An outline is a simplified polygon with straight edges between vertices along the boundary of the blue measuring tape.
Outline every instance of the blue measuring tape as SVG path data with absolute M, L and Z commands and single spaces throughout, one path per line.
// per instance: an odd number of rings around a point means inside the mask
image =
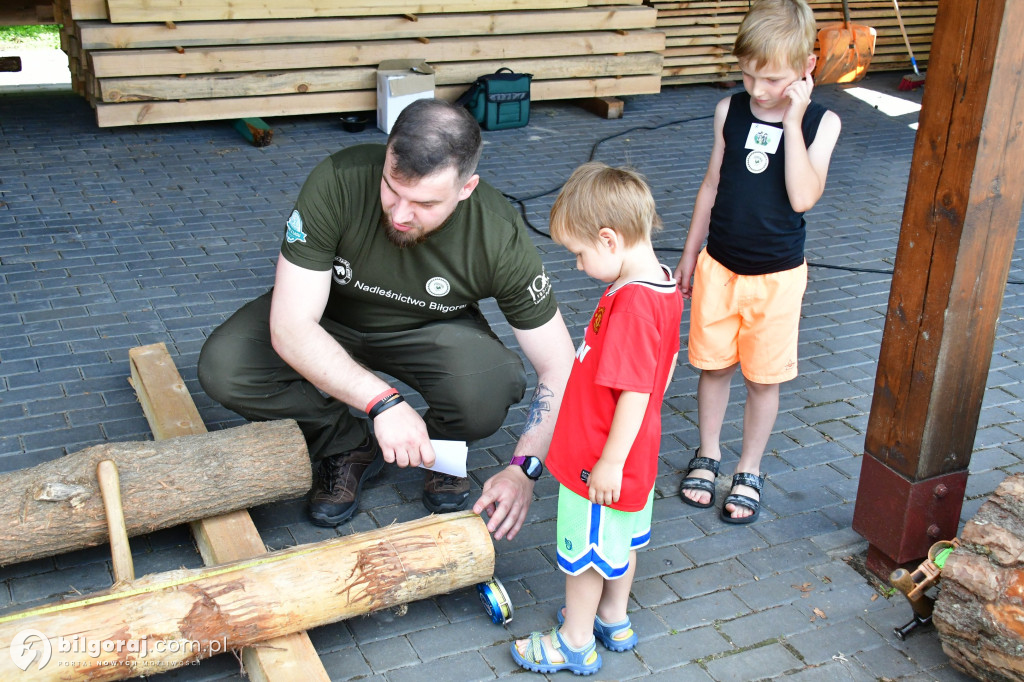
M 488 615 L 493 623 L 501 625 L 507 624 L 513 620 L 513 608 L 507 592 L 500 581 L 493 577 L 490 581 L 477 584 L 478 595 Z

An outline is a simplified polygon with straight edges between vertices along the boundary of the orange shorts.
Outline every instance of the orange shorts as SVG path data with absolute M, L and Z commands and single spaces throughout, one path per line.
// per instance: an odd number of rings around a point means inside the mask
M 767 384 L 781 383 L 797 376 L 798 333 L 802 299 L 807 283 L 807 262 L 793 269 L 764 275 L 736 275 L 701 250 L 696 264 L 691 301 L 688 350 L 689 362 L 699 369 L 723 369 L 739 363 L 743 374 L 750 381 Z

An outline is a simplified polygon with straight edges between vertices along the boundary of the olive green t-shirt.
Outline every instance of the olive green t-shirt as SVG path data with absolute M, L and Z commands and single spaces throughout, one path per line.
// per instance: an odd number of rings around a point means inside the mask
M 511 327 L 526 330 L 541 326 L 554 316 L 557 306 L 545 270 L 517 212 L 498 191 L 482 180 L 468 198 L 459 202 L 451 217 L 421 243 L 400 248 L 390 242 L 381 223 L 382 212 L 380 190 L 386 146 L 366 144 L 343 149 L 319 163 L 305 182 L 289 219 L 281 250 L 285 258 L 294 265 L 316 271 L 332 270 L 332 282 L 325 317 L 363 332 L 398 331 L 416 328 L 431 321 L 457 317 L 481 300 L 494 297 Z

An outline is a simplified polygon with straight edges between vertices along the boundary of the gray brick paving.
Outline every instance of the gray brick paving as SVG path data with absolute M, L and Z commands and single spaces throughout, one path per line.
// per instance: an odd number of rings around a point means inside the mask
M 780 415 L 763 464 L 769 475 L 761 520 L 753 526 L 724 525 L 714 509 L 696 510 L 680 503 L 675 491 L 697 443 L 696 372 L 682 362 L 667 396 L 652 545 L 641 553 L 630 609 L 641 642 L 633 653 L 604 653 L 605 667 L 595 679 L 708 680 L 966 680 L 950 665 L 933 630 L 920 631 L 901 643 L 891 633 L 912 615 L 902 597 L 887 599 L 843 559 L 863 553 L 866 543 L 850 527 L 898 232 L 914 138 L 914 114 L 892 118 L 834 88 L 819 88 L 814 96 L 839 113 L 844 125 L 825 195 L 807 217 L 810 273 L 802 320 L 799 378 L 783 386 Z M 227 121 L 99 130 L 85 101 L 66 92 L 0 92 L 0 471 L 22 469 L 101 442 L 151 438 L 127 376 L 130 346 L 165 342 L 209 428 L 237 426 L 242 420 L 204 396 L 195 378 L 195 362 L 204 339 L 218 323 L 271 285 L 283 221 L 308 171 L 334 148 L 385 139 L 376 129 L 347 135 L 330 115 L 273 119 L 274 144 L 259 150 L 242 141 Z M 497 543 L 496 570 L 516 605 L 515 621 L 504 627 L 490 624 L 471 589 L 410 604 L 404 615 L 390 609 L 315 629 L 309 634 L 333 680 L 492 680 L 521 675 L 507 651 L 511 639 L 552 625 L 565 588 L 552 549 L 556 486 L 542 479 L 530 517 L 517 539 Z M 710 113 L 724 91 L 710 86 L 669 87 L 659 96 L 626 97 L 625 118 L 607 122 L 568 102 L 538 102 L 527 128 L 486 134 L 480 175 L 513 197 L 554 190 L 602 138 L 643 127 L 597 145 L 595 159 L 636 165 L 650 179 L 666 228 L 656 239 L 665 263 L 675 264 L 710 147 Z M 1024 470 L 1024 342 L 1024 287 L 1007 285 L 961 519 L 969 519 L 1005 475 Z M 367 489 L 359 514 L 337 531 L 307 524 L 301 499 L 263 505 L 251 513 L 269 548 L 319 541 L 421 516 L 419 473 L 388 470 Z M 104 589 L 113 579 L 104 547 L 0 568 L 0 614 L 22 610 L 74 592 Z M 600 286 L 575 270 L 565 251 L 535 234 L 575 340 Z M 185 526 L 131 539 L 137 574 L 202 565 Z M 473 491 L 508 458 L 525 417 L 525 404 L 512 409 L 502 430 L 470 448 Z M 741 439 L 743 382 L 737 377 L 726 419 L 718 504 L 726 493 Z M 159 680 L 243 680 L 235 656 L 223 655 L 159 676 Z M 918 102 L 921 92 L 897 92 L 898 74 L 872 75 L 860 85 Z M 553 194 L 528 201 L 525 213 L 543 231 Z M 513 345 L 510 329 L 485 302 L 496 332 Z M 1018 243 L 1009 278 L 1024 280 Z

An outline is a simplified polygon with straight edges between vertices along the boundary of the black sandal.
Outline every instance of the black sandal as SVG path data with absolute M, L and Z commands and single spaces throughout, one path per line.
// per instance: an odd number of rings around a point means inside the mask
M 748 496 L 740 494 L 730 494 L 725 499 L 721 513 L 722 520 L 727 523 L 736 524 L 749 524 L 757 520 L 760 512 L 760 499 L 756 500 Z M 748 473 L 735 473 L 732 478 L 732 488 L 741 485 L 756 489 L 760 498 L 765 478 L 764 474 L 756 475 Z M 754 511 L 751 515 L 740 518 L 734 518 L 724 507 L 729 504 L 741 506 Z
M 687 475 L 680 484 L 680 496 L 685 503 L 698 508 L 709 508 L 715 504 L 715 485 L 714 480 L 708 480 Z M 687 474 L 696 469 L 712 471 L 714 477 L 717 478 L 721 461 L 699 456 L 699 447 L 694 456 L 688 463 Z M 690 499 L 682 493 L 687 490 L 696 490 L 710 493 L 710 500 L 705 504 L 701 504 Z

